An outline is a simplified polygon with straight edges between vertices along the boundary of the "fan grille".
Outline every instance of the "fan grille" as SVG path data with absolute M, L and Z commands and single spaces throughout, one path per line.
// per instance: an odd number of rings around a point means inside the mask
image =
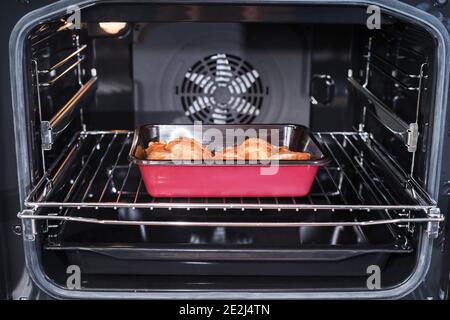
M 252 122 L 260 113 L 264 98 L 268 93 L 268 88 L 264 88 L 259 73 L 250 64 L 239 57 L 228 54 L 215 54 L 206 57 L 193 65 L 185 74 L 181 86 L 176 89 L 181 98 L 181 103 L 185 111 L 185 115 L 193 121 L 201 121 L 204 123 L 238 123 L 242 124 Z

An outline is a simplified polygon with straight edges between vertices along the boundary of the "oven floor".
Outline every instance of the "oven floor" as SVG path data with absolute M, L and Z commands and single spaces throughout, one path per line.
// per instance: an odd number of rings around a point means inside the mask
M 179 275 L 183 274 L 222 275 L 282 275 L 286 274 L 303 275 L 327 274 L 332 275 L 358 275 L 365 274 L 367 266 L 373 264 L 383 267 L 390 255 L 394 254 L 409 253 L 412 249 L 406 237 L 388 225 L 368 226 L 364 227 L 356 226 L 280 228 L 233 228 L 217 227 L 211 228 L 197 227 L 108 226 L 71 223 L 65 223 L 57 234 L 51 235 L 45 248 L 63 255 L 73 263 L 82 266 L 84 271 L 89 273 L 134 274 L 160 274 Z M 321 213 L 321 219 L 327 219 L 327 213 Z M 350 213 L 346 219 L 351 219 Z

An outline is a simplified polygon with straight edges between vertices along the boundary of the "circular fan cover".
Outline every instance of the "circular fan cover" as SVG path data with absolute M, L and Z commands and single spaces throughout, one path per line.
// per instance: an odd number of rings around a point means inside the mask
M 179 92 L 185 113 L 192 121 L 201 121 L 204 123 L 215 123 L 219 124 L 232 123 L 249 123 L 259 115 L 266 91 L 263 86 L 259 73 L 247 62 L 236 56 L 228 54 L 216 54 L 207 57 L 196 63 L 188 70 L 184 76 Z

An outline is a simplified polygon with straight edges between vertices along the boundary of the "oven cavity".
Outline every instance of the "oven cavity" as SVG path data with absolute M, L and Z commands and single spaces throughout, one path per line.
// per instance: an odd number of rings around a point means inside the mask
M 274 292 L 370 292 L 366 284 L 368 266 L 378 266 L 382 273 L 382 288 L 394 288 L 409 280 L 423 265 L 433 240 L 438 236 L 443 216 L 430 192 L 432 134 L 435 124 L 435 101 L 438 64 L 436 39 L 421 25 L 401 16 L 385 14 L 382 30 L 367 30 L 365 8 L 353 6 L 332 12 L 320 5 L 303 7 L 200 5 L 187 5 L 189 10 L 167 4 L 138 4 L 122 6 L 112 3 L 84 7 L 82 29 L 72 29 L 66 16 L 42 21 L 30 33 L 26 42 L 26 119 L 16 127 L 26 132 L 22 146 L 28 150 L 29 172 L 21 172 L 31 180 L 24 184 L 23 210 L 18 214 L 24 224 L 24 239 L 40 260 L 33 260 L 33 268 L 41 268 L 49 281 L 64 285 L 66 265 L 79 265 L 83 273 L 82 292 L 105 290 L 144 294 L 154 290 L 221 291 L 234 290 Z M 289 129 L 289 123 L 311 127 L 311 137 L 320 143 L 329 159 L 313 179 L 311 191 L 304 196 L 247 196 L 240 194 L 227 197 L 156 197 L 147 193 L 137 165 L 131 162 L 128 154 L 133 144 L 133 130 L 140 125 L 189 125 L 196 121 L 212 125 L 282 125 Z M 116 33 L 108 33 L 97 26 L 104 21 L 121 21 L 123 29 Z M 292 144 L 291 135 L 285 132 L 283 139 Z M 278 188 L 275 182 L 267 188 Z

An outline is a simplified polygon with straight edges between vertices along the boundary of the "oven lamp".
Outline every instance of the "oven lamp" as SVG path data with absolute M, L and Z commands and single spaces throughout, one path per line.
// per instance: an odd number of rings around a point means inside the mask
M 127 26 L 127 23 L 125 22 L 100 22 L 99 25 L 102 30 L 107 33 L 113 35 L 118 33 L 122 30 Z

